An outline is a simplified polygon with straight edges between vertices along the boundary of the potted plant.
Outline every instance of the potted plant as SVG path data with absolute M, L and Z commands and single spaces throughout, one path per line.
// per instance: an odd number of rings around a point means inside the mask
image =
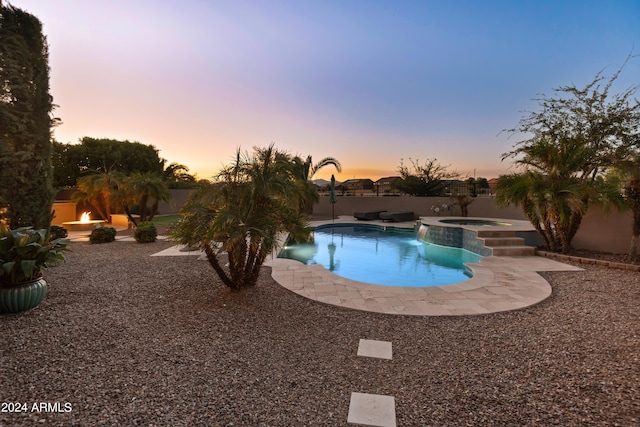
M 47 291 L 47 284 L 42 275 L 42 270 L 63 261 L 63 252 L 67 250 L 67 242 L 61 239 L 51 240 L 48 230 L 44 229 L 35 230 L 28 227 L 24 227 L 12 230 L 6 224 L 0 224 L 0 313 L 15 313 L 35 308 L 44 298 Z

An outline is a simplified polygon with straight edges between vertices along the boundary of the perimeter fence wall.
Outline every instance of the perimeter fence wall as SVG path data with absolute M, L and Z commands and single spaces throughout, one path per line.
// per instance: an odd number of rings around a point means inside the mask
M 351 216 L 357 211 L 383 210 L 390 211 L 413 211 L 416 217 L 425 216 L 460 216 L 460 209 L 450 197 L 374 196 L 339 196 L 334 207 L 336 215 L 344 215 Z M 629 247 L 632 230 L 632 214 L 628 212 L 621 214 L 614 210 L 607 215 L 595 207 L 591 207 L 583 220 L 580 228 L 573 242 L 574 248 L 596 250 L 617 253 L 626 253 Z M 479 217 L 527 220 L 522 211 L 519 207 L 512 207 L 500 208 L 496 206 L 494 197 L 476 197 L 468 207 L 469 217 Z M 172 203 L 161 203 L 159 208 L 160 214 L 170 214 L 179 213 L 191 190 L 184 190 L 170 190 L 172 197 Z M 313 215 L 317 218 L 331 218 L 332 207 L 327 196 L 321 196 L 319 202 L 314 206 Z

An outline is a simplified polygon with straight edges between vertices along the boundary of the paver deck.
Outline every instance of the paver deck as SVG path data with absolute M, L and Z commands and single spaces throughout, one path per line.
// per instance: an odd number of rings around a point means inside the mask
M 537 273 L 543 271 L 580 271 L 580 268 L 537 256 L 521 256 L 513 257 L 492 256 L 481 259 L 478 264 L 466 264 L 473 272 L 473 277 L 460 283 L 442 286 L 426 287 L 397 287 L 376 285 L 344 278 L 333 273 L 319 265 L 305 265 L 297 261 L 279 258 L 273 258 L 265 264 L 272 267 L 272 276 L 280 285 L 304 297 L 325 303 L 353 309 L 390 314 L 429 316 L 448 316 L 485 314 L 520 309 L 539 303 L 551 295 L 552 290 L 548 282 Z M 353 219 L 341 218 L 337 222 L 348 223 L 357 223 Z M 412 227 L 415 222 L 405 224 L 396 222 L 395 227 L 401 226 Z M 326 221 L 312 224 L 317 225 L 332 222 Z

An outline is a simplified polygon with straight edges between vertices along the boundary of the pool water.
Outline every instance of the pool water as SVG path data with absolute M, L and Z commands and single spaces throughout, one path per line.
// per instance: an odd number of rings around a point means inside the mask
M 472 273 L 463 263 L 477 263 L 482 256 L 463 249 L 432 244 L 417 240 L 413 231 L 384 230 L 380 227 L 370 226 L 330 226 L 316 229 L 314 233 L 314 243 L 287 245 L 278 257 L 296 260 L 306 264 L 319 264 L 336 274 L 354 280 L 375 284 L 389 286 L 426 287 L 453 284 L 469 279 Z

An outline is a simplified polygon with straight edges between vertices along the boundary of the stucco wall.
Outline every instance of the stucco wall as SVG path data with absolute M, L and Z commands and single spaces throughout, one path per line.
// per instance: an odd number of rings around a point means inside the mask
M 379 210 L 396 211 L 412 211 L 418 216 L 438 216 L 432 208 L 439 207 L 441 216 L 449 216 L 460 215 L 459 208 L 455 208 L 443 210 L 442 205 L 453 205 L 449 197 L 421 197 L 399 196 L 376 197 L 356 196 L 337 196 L 337 202 L 334 206 L 336 215 L 352 215 L 357 211 Z M 526 219 L 520 209 L 515 207 L 499 208 L 495 207 L 495 199 L 491 197 L 477 197 L 468 208 L 469 216 L 482 217 L 494 217 L 514 219 Z M 321 197 L 319 203 L 314 206 L 314 215 L 331 215 L 331 205 L 328 197 Z
M 80 219 L 77 217 L 76 202 L 55 202 L 53 205 L 54 216 L 52 220 L 52 225 L 61 225 L 65 222 L 74 221 Z
M 186 202 L 189 195 L 192 189 L 169 189 L 172 199 L 170 203 L 162 202 L 160 203 L 158 208 L 159 212 L 158 213 L 162 215 L 179 213 L 182 207 Z
M 632 223 L 633 221 L 631 211 L 623 214 L 613 211 L 608 214 L 603 214 L 598 208 L 591 208 L 585 217 L 584 217 L 579 230 L 572 243 L 574 248 L 580 248 L 604 251 L 615 253 L 627 253 L 629 250 L 632 232 Z

